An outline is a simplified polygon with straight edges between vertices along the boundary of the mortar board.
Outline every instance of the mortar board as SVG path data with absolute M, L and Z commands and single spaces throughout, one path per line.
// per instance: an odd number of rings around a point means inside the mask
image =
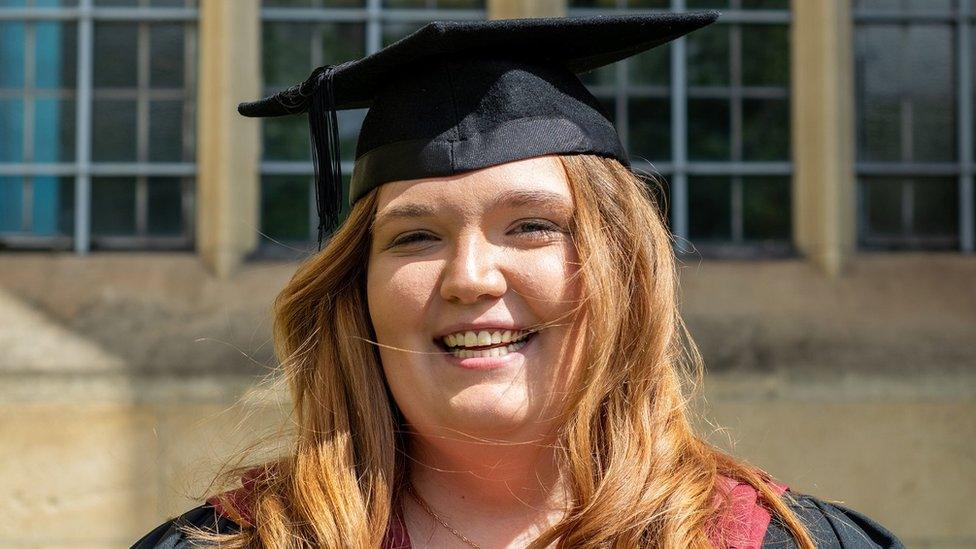
M 350 205 L 377 186 L 391 181 L 446 176 L 512 161 L 549 154 L 589 153 L 614 158 L 626 166 L 631 165 L 613 124 L 599 102 L 576 76 L 658 46 L 716 21 L 717 11 L 699 12 L 471 21 L 434 21 L 402 39 L 362 59 L 316 68 L 306 80 L 265 99 L 238 105 L 239 114 L 251 117 L 271 117 L 308 113 L 315 180 L 319 249 L 324 234 L 337 226 L 341 204 L 342 183 L 336 110 L 368 108 L 358 139 L 349 192 Z

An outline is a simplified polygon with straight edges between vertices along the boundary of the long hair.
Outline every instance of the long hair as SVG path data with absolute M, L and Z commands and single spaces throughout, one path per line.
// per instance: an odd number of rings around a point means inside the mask
M 815 547 L 804 526 L 766 481 L 765 473 L 707 443 L 693 428 L 690 401 L 704 374 L 702 359 L 679 314 L 677 267 L 670 236 L 653 192 L 641 178 L 615 160 L 591 155 L 560 155 L 576 206 L 571 233 L 579 254 L 583 293 L 579 312 L 586 318 L 581 368 L 576 368 L 558 436 L 559 466 L 570 484 L 571 502 L 566 516 L 536 539 L 529 547 L 620 548 L 707 548 L 718 518 L 729 509 L 717 485 L 720 474 L 754 486 L 762 502 L 804 549 Z M 385 383 L 366 304 L 365 275 L 377 202 L 375 189 L 356 203 L 325 249 L 302 264 L 274 303 L 274 342 L 293 400 L 294 444 L 289 454 L 261 468 L 249 502 L 253 526 L 229 535 L 198 535 L 231 547 L 326 547 L 379 548 L 405 483 L 405 423 Z

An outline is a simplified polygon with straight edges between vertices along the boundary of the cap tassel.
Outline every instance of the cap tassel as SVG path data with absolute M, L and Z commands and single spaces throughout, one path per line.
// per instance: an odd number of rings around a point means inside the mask
M 312 157 L 315 174 L 315 194 L 318 218 L 318 251 L 322 250 L 322 242 L 325 232 L 335 229 L 338 225 L 341 202 L 343 181 L 342 177 L 337 118 L 333 85 L 333 77 L 336 65 L 326 65 L 320 73 L 309 104 L 308 111 Z

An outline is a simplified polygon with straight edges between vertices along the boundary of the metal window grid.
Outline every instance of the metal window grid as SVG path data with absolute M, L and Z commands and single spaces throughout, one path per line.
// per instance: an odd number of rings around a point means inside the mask
M 913 243 L 919 245 L 945 245 L 945 239 L 909 235 L 902 237 L 887 237 L 871 234 L 866 217 L 866 205 L 862 177 L 928 177 L 947 176 L 957 178 L 959 203 L 958 208 L 958 249 L 965 253 L 973 253 L 976 248 L 976 227 L 974 207 L 973 103 L 972 40 L 973 26 L 976 22 L 973 0 L 955 0 L 955 7 L 949 10 L 935 9 L 921 9 L 907 10 L 887 8 L 858 8 L 853 10 L 854 29 L 875 24 L 923 25 L 942 24 L 951 27 L 955 33 L 954 53 L 956 57 L 956 105 L 958 122 L 956 127 L 957 157 L 956 162 L 869 162 L 858 160 L 856 164 L 858 204 L 858 240 L 879 244 Z M 902 182 L 901 203 L 902 227 L 906 227 L 914 215 L 914 197 L 911 187 Z M 902 134 L 911 135 L 911 121 L 902 116 Z
M 74 22 L 77 27 L 76 87 L 74 92 L 61 92 L 62 97 L 75 99 L 75 162 L 39 163 L 32 162 L 0 163 L 0 176 L 23 177 L 25 191 L 22 207 L 26 212 L 31 206 L 30 178 L 36 176 L 74 176 L 74 236 L 43 236 L 19 234 L 0 234 L 0 243 L 20 247 L 68 248 L 72 246 L 76 253 L 85 254 L 91 249 L 91 178 L 105 176 L 134 177 L 136 187 L 136 236 L 109 235 L 96 237 L 96 243 L 102 248 L 138 248 L 165 249 L 190 247 L 193 240 L 195 162 L 148 162 L 148 99 L 164 98 L 175 94 L 184 101 L 184 108 L 195 108 L 196 82 L 195 63 L 189 61 L 195 58 L 195 26 L 198 16 L 196 7 L 168 8 L 149 7 L 148 0 L 140 0 L 140 7 L 96 7 L 93 0 L 78 0 L 77 7 L 33 7 L 0 9 L 0 21 L 26 23 L 27 29 L 33 29 L 32 23 L 48 21 Z M 104 90 L 95 91 L 93 87 L 94 24 L 107 21 L 136 23 L 139 27 L 138 87 L 136 92 Z M 92 101 L 103 96 L 130 95 L 137 103 L 137 162 L 94 162 L 92 158 Z M 149 23 L 185 22 L 184 86 L 182 91 L 153 90 L 148 88 L 149 52 Z M 148 215 L 148 179 L 156 176 L 181 178 L 181 210 L 183 214 L 183 234 L 176 236 L 150 236 L 146 234 Z M 27 99 L 39 96 L 30 88 L 34 76 L 28 73 L 24 90 L 18 95 Z M 24 121 L 23 139 L 32 141 L 30 134 L 33 130 L 29 106 Z M 184 117 L 183 138 L 193 135 L 191 117 Z M 184 149 L 194 149 L 193 139 L 184 140 Z M 25 48 L 30 56 L 35 49 L 32 41 Z M 33 40 L 33 30 L 28 30 L 27 39 Z M 29 58 L 26 70 L 31 71 Z
M 645 97 L 652 93 L 659 97 L 670 95 L 671 119 L 671 160 L 652 163 L 640 158 L 633 158 L 633 167 L 641 171 L 659 174 L 670 181 L 670 222 L 677 253 L 697 252 L 710 256 L 745 257 L 771 255 L 788 255 L 793 253 L 791 242 L 751 243 L 743 237 L 743 178 L 750 176 L 792 176 L 792 161 L 742 161 L 743 139 L 743 99 L 789 98 L 789 91 L 780 87 L 744 86 L 742 82 L 742 24 L 789 25 L 792 20 L 791 11 L 774 9 L 753 10 L 742 9 L 741 0 L 731 0 L 729 9 L 723 9 L 721 19 L 715 24 L 730 25 L 730 82 L 722 87 L 688 85 L 686 39 L 682 37 L 672 42 L 670 48 L 670 86 L 635 86 L 628 81 L 630 58 L 616 62 L 615 82 L 611 90 L 605 87 L 589 87 L 598 96 L 615 98 L 617 127 L 626 147 L 629 139 L 628 98 Z M 731 240 L 691 245 L 689 227 L 689 176 L 730 176 L 731 186 Z M 688 97 L 730 99 L 730 134 L 732 153 L 730 161 L 703 161 L 690 159 L 688 152 Z M 660 9 L 636 9 L 627 7 L 627 0 L 616 0 L 617 7 L 610 12 L 651 13 L 665 11 Z M 604 8 L 570 8 L 569 15 L 593 15 L 609 12 Z M 685 11 L 687 7 L 684 0 L 670 0 L 670 11 Z

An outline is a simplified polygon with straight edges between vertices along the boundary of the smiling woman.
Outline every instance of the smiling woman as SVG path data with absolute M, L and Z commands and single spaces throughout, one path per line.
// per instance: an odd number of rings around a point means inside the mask
M 567 66 L 585 70 L 660 44 L 714 20 L 715 13 L 565 20 L 522 20 L 427 27 L 339 74 L 316 72 L 312 81 L 243 111 L 261 116 L 293 112 L 306 97 L 315 137 L 331 142 L 314 120 L 330 113 L 313 108 L 320 100 L 335 107 L 360 102 L 354 90 L 387 66 L 477 33 L 482 42 L 547 57 L 543 64 L 492 58 L 444 67 L 398 79 L 394 95 L 377 94 L 362 130 L 351 187 L 352 210 L 321 252 L 303 264 L 275 301 L 275 342 L 294 400 L 295 443 L 289 455 L 242 471 L 243 486 L 214 496 L 207 503 L 166 523 L 137 543 L 138 547 L 183 547 L 209 540 L 227 547 L 567 547 L 703 548 L 708 547 L 899 547 L 898 541 L 881 526 L 854 511 L 791 491 L 766 473 L 711 446 L 693 430 L 688 401 L 704 370 L 678 311 L 676 264 L 669 233 L 651 189 L 630 168 L 612 126 Z M 327 220 L 335 210 L 335 151 L 316 147 L 321 215 Z M 583 32 L 601 39 L 585 46 L 605 51 L 574 51 L 572 38 Z M 430 116 L 410 118 L 408 106 Z

